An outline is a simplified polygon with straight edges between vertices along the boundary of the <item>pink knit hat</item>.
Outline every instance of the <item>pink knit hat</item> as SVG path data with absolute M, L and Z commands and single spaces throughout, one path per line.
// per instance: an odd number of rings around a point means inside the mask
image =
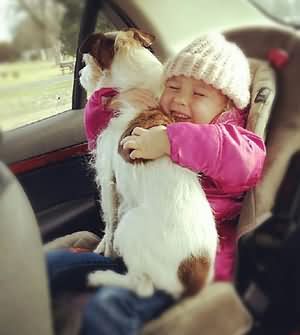
M 183 75 L 187 77 L 192 77 L 198 80 L 202 80 L 206 83 L 211 85 L 217 89 L 221 90 L 223 94 L 230 98 L 237 108 L 244 108 L 248 105 L 250 98 L 250 94 L 249 90 L 250 84 L 250 72 L 248 60 L 239 47 L 233 43 L 226 40 L 223 35 L 216 33 L 209 33 L 197 38 L 181 51 L 173 58 L 168 61 L 165 67 L 165 79 L 175 76 Z

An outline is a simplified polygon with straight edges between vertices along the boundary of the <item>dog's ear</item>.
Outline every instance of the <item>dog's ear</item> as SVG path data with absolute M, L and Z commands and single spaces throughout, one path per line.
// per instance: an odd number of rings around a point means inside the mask
M 139 30 L 134 28 L 129 29 L 135 34 L 133 35 L 134 39 L 135 39 L 141 43 L 144 47 L 148 47 L 152 45 L 153 41 L 155 40 L 155 36 L 145 32 Z
M 113 59 L 114 55 L 114 45 L 115 41 L 113 38 L 109 38 L 102 33 L 96 33 L 88 36 L 84 41 L 78 50 L 82 53 L 88 53 L 93 56 L 98 65 L 103 69 L 109 69 Z
M 79 48 L 79 52 L 83 54 L 86 53 L 90 53 L 92 49 L 92 47 L 96 44 L 97 40 L 102 38 L 103 37 L 101 35 L 105 36 L 104 35 L 100 33 L 101 34 L 92 34 L 86 37 L 85 39 L 82 43 Z

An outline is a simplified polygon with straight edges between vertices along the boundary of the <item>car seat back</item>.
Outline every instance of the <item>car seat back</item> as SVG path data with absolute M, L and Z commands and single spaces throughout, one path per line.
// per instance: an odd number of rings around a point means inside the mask
M 0 281 L 1 285 L 0 304 L 0 333 L 3 335 L 13 335 L 17 334 L 28 335 L 38 334 L 45 335 L 53 335 L 52 329 L 45 264 L 43 256 L 41 240 L 40 235 L 34 213 L 24 192 L 17 180 L 5 165 L 0 162 L 0 262 L 1 270 Z
M 241 47 L 248 57 L 257 58 L 263 60 L 267 60 L 272 50 L 277 49 L 279 54 L 288 56 L 287 63 L 281 62 L 277 62 L 276 74 L 277 82 L 277 91 L 275 103 L 272 109 L 272 113 L 269 113 L 269 105 L 266 106 L 267 110 L 263 108 L 258 117 L 256 125 L 251 125 L 252 120 L 250 118 L 249 123 L 255 132 L 258 132 L 261 136 L 266 130 L 266 140 L 267 154 L 262 181 L 250 192 L 246 196 L 240 218 L 238 233 L 240 236 L 260 225 L 270 213 L 274 205 L 275 198 L 290 160 L 294 153 L 300 149 L 300 96 L 299 92 L 300 70 L 300 37 L 292 31 L 287 29 L 271 27 L 251 27 L 244 29 L 229 31 L 226 34 L 228 39 L 233 41 Z M 269 122 L 264 122 L 265 130 L 261 128 L 260 123 L 261 118 L 269 118 Z

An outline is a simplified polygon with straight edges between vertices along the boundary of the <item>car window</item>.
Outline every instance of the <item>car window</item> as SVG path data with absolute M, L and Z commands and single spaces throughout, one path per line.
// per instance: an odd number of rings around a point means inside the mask
M 16 128 L 71 109 L 75 59 L 80 23 L 85 1 L 61 0 L 52 0 L 48 1 L 40 0 L 1 0 L 0 6 L 0 128 L 5 131 Z M 100 11 L 97 22 L 97 29 L 103 31 L 114 30 L 114 26 L 104 13 Z
M 300 2 L 297 0 L 288 0 L 290 1 L 282 0 L 278 0 L 274 1 L 270 0 L 248 0 L 264 14 L 269 17 L 273 20 L 286 25 L 291 26 L 297 29 L 300 29 Z

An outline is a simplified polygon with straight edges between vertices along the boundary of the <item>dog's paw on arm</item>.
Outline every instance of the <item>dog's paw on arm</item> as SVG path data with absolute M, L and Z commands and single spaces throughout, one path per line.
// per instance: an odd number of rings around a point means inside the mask
M 167 115 L 158 109 L 154 109 L 156 110 L 146 111 L 142 113 L 136 118 L 131 122 L 125 131 L 122 135 L 119 142 L 118 153 L 122 156 L 124 160 L 132 164 L 145 163 L 152 160 L 143 159 L 139 158 L 133 159 L 130 156 L 132 149 L 124 149 L 122 144 L 121 146 L 121 141 L 126 137 L 131 135 L 134 128 L 139 127 L 146 129 L 149 129 L 156 126 L 162 126 L 160 125 L 166 126 L 174 122 L 171 116 Z

